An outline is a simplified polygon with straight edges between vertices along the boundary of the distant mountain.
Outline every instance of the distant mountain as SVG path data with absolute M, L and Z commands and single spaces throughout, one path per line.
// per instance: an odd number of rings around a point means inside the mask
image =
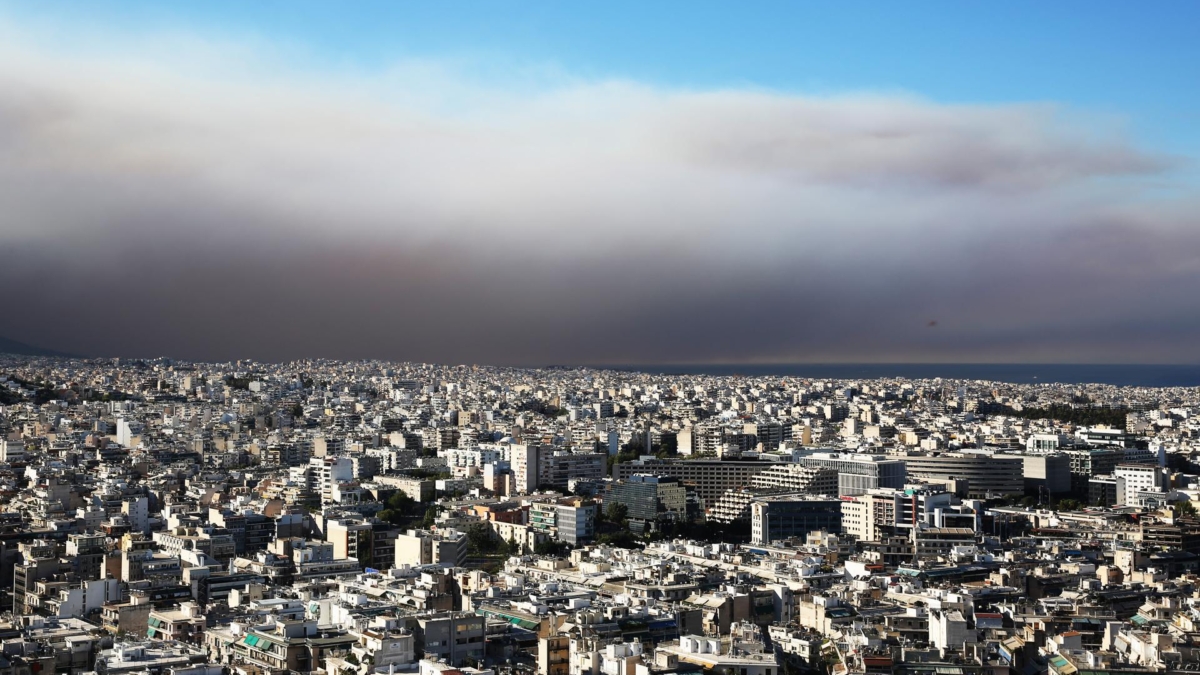
M 0 336 L 0 354 L 11 354 L 29 356 L 72 357 L 76 355 L 74 355 L 38 347 L 13 340 Z

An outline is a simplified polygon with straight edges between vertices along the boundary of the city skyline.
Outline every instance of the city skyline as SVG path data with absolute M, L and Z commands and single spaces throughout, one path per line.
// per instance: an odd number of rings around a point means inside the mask
M 533 5 L 510 11 L 481 4 L 442 9 L 362 4 L 356 13 L 309 3 L 171 5 L 0 3 L 0 286 L 5 289 L 0 336 L 42 347 L 84 355 L 279 360 L 318 357 L 515 365 L 667 363 L 914 362 L 1198 363 L 1200 319 L 1195 114 L 1197 92 L 1186 82 L 1198 59 L 1184 32 L 1198 11 L 1181 3 L 1134 9 L 1111 3 L 972 9 L 933 3 L 919 12 L 863 4 L 834 9 L 660 5 L 635 15 L 631 5 L 589 10 Z

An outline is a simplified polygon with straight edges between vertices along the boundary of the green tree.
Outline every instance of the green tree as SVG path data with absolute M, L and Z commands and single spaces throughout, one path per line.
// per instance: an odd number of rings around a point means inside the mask
M 1057 506 L 1058 510 L 1065 511 L 1073 511 L 1081 509 L 1083 505 L 1078 500 L 1071 498 L 1064 498 L 1059 501 Z
M 436 519 L 440 512 L 438 505 L 431 505 L 426 509 L 422 523 L 422 528 L 427 529 L 431 527 L 436 523 Z
M 243 390 L 248 390 L 250 382 L 252 381 L 250 377 L 238 377 L 233 375 L 229 375 L 224 378 L 225 383 L 232 389 Z
M 627 523 L 628 515 L 628 507 L 623 503 L 613 501 L 606 506 L 604 513 L 604 520 L 615 525 L 622 526 Z
M 506 558 L 519 554 L 519 546 L 514 542 L 501 539 L 496 548 L 496 555 Z
M 388 508 L 402 513 L 406 515 L 412 513 L 416 502 L 403 491 L 398 491 L 389 498 L 387 504 Z
M 565 542 L 546 540 L 537 544 L 534 552 L 538 555 L 559 556 L 559 557 L 567 555 L 571 551 L 571 546 Z
M 1086 406 L 1077 406 L 1055 403 L 1044 408 L 1026 407 L 1019 411 L 1007 406 L 1002 406 L 996 411 L 1000 414 L 1026 419 L 1052 419 L 1077 425 L 1094 426 L 1099 425 L 1120 428 L 1124 428 L 1126 421 L 1127 409 Z
M 468 550 L 474 555 L 487 555 L 495 552 L 498 547 L 498 543 L 490 526 L 483 522 L 479 522 L 472 524 L 466 528 L 466 532 L 468 544 Z
M 1197 510 L 1195 506 L 1191 501 L 1185 500 L 1181 500 L 1172 503 L 1172 504 L 1176 517 L 1184 517 L 1186 516 L 1193 517 L 1197 515 Z
M 631 548 L 638 543 L 634 534 L 629 529 L 621 529 L 614 532 L 599 535 L 596 539 L 596 543 L 623 548 Z

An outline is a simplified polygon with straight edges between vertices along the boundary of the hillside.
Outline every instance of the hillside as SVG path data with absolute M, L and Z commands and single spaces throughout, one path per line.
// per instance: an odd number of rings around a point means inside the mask
M 0 354 L 10 354 L 30 356 L 72 357 L 73 355 L 31 345 L 0 336 Z

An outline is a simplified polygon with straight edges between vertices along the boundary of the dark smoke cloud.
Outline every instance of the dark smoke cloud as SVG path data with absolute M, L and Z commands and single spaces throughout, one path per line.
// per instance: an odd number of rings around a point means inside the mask
M 57 349 L 99 355 L 172 355 L 203 359 L 334 357 L 529 364 L 734 361 L 1198 361 L 1200 258 L 1194 192 L 1183 184 L 1171 200 L 1155 196 L 1180 160 L 1139 149 L 1110 122 L 1051 106 L 947 106 L 901 95 L 819 98 L 752 91 L 674 91 L 625 82 L 556 82 L 514 94 L 429 65 L 342 79 L 172 60 L 169 55 L 131 59 L 101 53 L 59 57 L 7 40 L 0 60 L 0 334 Z

